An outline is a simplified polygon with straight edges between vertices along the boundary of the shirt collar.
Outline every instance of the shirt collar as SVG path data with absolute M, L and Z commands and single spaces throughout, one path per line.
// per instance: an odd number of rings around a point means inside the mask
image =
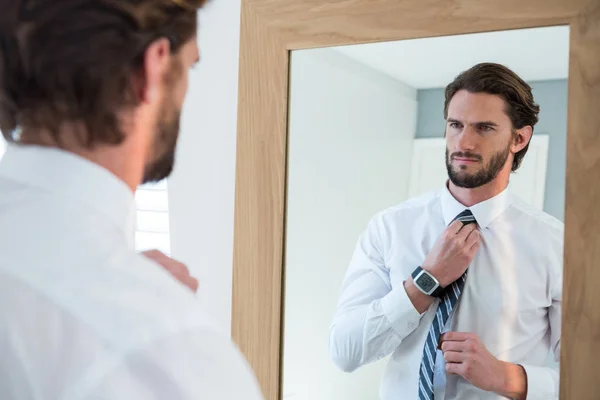
M 455 199 L 450 192 L 447 183 L 442 190 L 441 201 L 442 213 L 446 226 L 450 224 L 455 217 L 461 212 L 468 208 L 473 214 L 479 227 L 483 229 L 487 228 L 495 218 L 496 218 L 511 204 L 511 196 L 508 188 L 495 196 L 489 199 L 474 205 L 470 207 L 466 207 Z
M 14 181 L 20 182 L 74 199 L 89 206 L 92 212 L 100 213 L 111 223 L 125 232 L 130 240 L 129 235 L 133 236 L 135 209 L 134 193 L 125 183 L 103 167 L 70 152 L 55 148 L 27 145 L 9 144 L 0 164 L 0 175 Z

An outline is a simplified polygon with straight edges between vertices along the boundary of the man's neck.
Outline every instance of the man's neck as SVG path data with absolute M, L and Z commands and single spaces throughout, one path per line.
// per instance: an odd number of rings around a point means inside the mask
M 499 176 L 490 182 L 477 188 L 464 188 L 456 186 L 449 180 L 447 184 L 448 185 L 448 189 L 452 196 L 459 202 L 466 207 L 470 207 L 494 197 L 504 191 L 508 185 L 508 179 L 500 176 Z
M 106 169 L 120 179 L 134 192 L 143 180 L 143 163 L 132 163 L 132 156 L 133 152 L 129 149 L 124 148 L 124 146 L 114 146 L 102 145 L 92 151 L 79 149 L 68 150 Z
M 126 141 L 119 145 L 97 145 L 91 150 L 81 146 L 75 138 L 68 135 L 61 135 L 62 142 L 60 146 L 52 139 L 50 135 L 38 134 L 34 136 L 29 136 L 25 134 L 21 136 L 19 142 L 25 145 L 35 145 L 59 148 L 77 155 L 90 161 L 104 168 L 121 180 L 134 192 L 142 181 L 144 172 L 144 155 L 142 149 L 138 146 L 134 148 L 133 143 Z

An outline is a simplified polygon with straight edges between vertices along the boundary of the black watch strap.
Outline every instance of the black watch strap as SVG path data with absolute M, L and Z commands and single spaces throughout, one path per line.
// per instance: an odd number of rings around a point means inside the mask
M 444 288 L 440 286 L 438 286 L 431 294 L 430 296 L 438 298 L 442 297 L 445 292 Z M 414 281 L 422 270 L 424 269 L 422 269 L 419 265 L 413 272 L 411 275 Z

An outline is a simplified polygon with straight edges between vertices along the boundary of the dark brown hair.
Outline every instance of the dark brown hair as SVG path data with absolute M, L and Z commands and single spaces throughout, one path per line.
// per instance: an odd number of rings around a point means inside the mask
M 0 0 L 0 122 L 0 129 L 7 140 L 14 141 L 13 134 L 17 128 L 47 130 L 59 144 L 60 126 L 66 122 L 76 122 L 83 125 L 86 135 L 81 143 L 90 148 L 98 143 L 119 144 L 124 138 L 118 113 L 137 104 L 132 85 L 132 75 L 142 67 L 143 56 L 148 45 L 160 37 L 167 37 L 174 53 L 197 32 L 197 10 L 204 5 L 205 0 Z
M 457 76 L 454 81 L 447 86 L 445 92 L 444 119 L 448 118 L 448 108 L 451 100 L 456 93 L 461 90 L 466 90 L 471 93 L 485 93 L 499 96 L 504 99 L 506 106 L 505 111 L 512 123 L 513 131 L 528 126 L 534 127 L 537 122 L 540 108 L 534 101 L 531 87 L 510 69 L 502 65 L 494 63 L 480 63 Z M 525 147 L 514 156 L 512 167 L 512 171 L 517 171 L 529 147 L 529 142 Z

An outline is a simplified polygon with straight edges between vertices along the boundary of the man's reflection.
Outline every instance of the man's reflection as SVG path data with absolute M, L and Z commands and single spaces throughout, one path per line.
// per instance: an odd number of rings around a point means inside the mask
M 509 69 L 499 64 L 482 63 L 460 74 L 446 89 L 445 115 L 446 161 L 449 179 L 439 190 L 406 201 L 374 216 L 360 238 L 346 275 L 330 335 L 331 358 L 343 370 L 349 372 L 391 354 L 380 388 L 381 399 L 415 398 L 422 399 L 558 399 L 559 373 L 545 364 L 550 349 L 558 362 L 560 342 L 562 272 L 563 224 L 553 217 L 528 205 L 507 189 L 511 172 L 516 171 L 527 151 L 539 111 L 530 86 Z

